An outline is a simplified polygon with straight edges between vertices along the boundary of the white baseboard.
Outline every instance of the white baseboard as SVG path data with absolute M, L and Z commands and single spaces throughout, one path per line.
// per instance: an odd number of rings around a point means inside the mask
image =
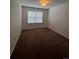
M 57 33 L 66 38 L 69 39 L 69 37 L 61 33 L 56 31 L 49 27 L 47 27 Z
M 18 40 L 20 36 L 21 32 L 20 32 L 17 39 L 16 40 L 16 41 L 13 46 L 12 50 L 10 50 L 10 56 L 11 56 L 14 50 Z
M 40 27 L 36 28 L 23 28 L 22 30 L 30 29 L 34 29 L 43 28 L 49 28 L 47 27 Z

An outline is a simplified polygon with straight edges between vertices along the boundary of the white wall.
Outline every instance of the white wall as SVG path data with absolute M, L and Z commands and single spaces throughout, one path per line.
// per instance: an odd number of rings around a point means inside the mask
M 68 3 L 64 3 L 66 4 L 62 4 L 53 8 L 54 7 L 50 8 L 49 14 L 48 27 L 55 31 L 68 38 L 68 25 L 69 27 L 68 23 L 69 21 L 68 16 L 69 18 L 68 9 Z M 10 39 L 10 55 L 11 55 L 15 47 L 17 41 L 20 35 L 21 31 L 22 23 L 21 25 L 22 21 L 21 18 L 22 20 L 21 15 L 22 15 L 21 12 L 21 8 L 22 2 L 18 0 L 11 0 L 11 6 L 10 4 L 11 12 L 10 10 L 11 15 L 10 24 L 11 22 L 10 29 L 11 27 L 10 32 L 10 36 L 11 34 Z M 23 5 L 29 6 L 30 6 L 30 4 L 28 5 L 26 3 Z M 63 26 L 63 24 L 64 24 L 64 25 Z
M 62 35 L 67 38 L 69 37 L 69 3 L 68 2 L 63 4 L 62 4 L 55 7 L 51 7 L 49 11 L 49 15 L 48 26 L 49 28 Z
M 10 9 L 11 7 L 10 14 L 11 12 L 10 17 L 10 56 L 12 54 L 13 50 L 15 47 L 17 41 L 20 35 L 21 31 L 21 8 L 19 4 L 19 1 L 17 0 L 11 0 L 11 2 Z

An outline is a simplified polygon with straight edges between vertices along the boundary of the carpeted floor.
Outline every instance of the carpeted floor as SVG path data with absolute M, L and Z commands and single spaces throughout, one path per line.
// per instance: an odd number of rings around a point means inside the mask
M 51 29 L 45 28 L 41 28 L 43 29 L 37 29 L 23 30 L 17 43 L 15 48 L 11 57 L 11 59 L 63 59 L 63 57 L 68 57 L 69 55 L 69 40 L 56 33 L 55 32 L 50 30 Z

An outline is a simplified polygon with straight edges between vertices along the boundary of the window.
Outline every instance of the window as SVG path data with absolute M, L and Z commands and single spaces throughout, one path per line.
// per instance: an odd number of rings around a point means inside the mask
M 28 23 L 43 23 L 43 18 L 42 20 L 43 16 L 43 12 L 32 11 L 28 11 Z

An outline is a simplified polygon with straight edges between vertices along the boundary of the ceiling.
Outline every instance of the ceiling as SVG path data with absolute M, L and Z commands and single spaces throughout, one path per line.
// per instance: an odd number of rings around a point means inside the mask
M 43 7 L 39 4 L 39 0 L 20 0 L 23 5 L 29 6 L 33 7 L 31 6 L 35 7 L 48 8 L 56 6 L 60 4 L 62 4 L 68 2 L 70 0 L 49 0 L 49 3 L 44 7 Z

